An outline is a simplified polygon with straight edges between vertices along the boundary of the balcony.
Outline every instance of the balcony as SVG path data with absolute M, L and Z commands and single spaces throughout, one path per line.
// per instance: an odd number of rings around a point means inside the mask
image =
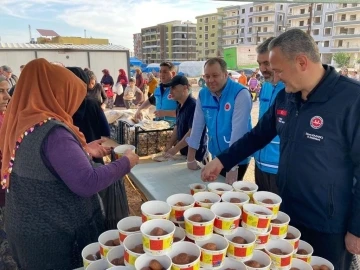
M 339 4 L 341 5 L 338 5 L 334 12 L 335 14 L 344 13 L 355 11 L 360 11 L 360 4 L 357 4 L 357 6 L 353 6 L 353 4 L 347 4 L 347 7 L 343 7 L 343 4 Z
M 271 20 L 258 22 L 253 22 L 253 26 L 257 26 L 268 25 L 274 25 L 275 23 L 274 19 Z
M 287 29 L 296 29 L 307 30 L 308 29 L 308 25 L 303 25 L 305 26 L 291 26 Z
M 275 34 L 275 32 L 273 31 L 269 31 L 265 32 L 256 32 L 251 35 L 256 36 L 263 37 L 266 36 L 274 36 Z
M 354 45 L 344 46 L 340 46 L 342 47 L 336 46 L 335 48 L 335 46 L 331 48 L 331 52 L 360 52 L 360 44 L 352 44 Z
M 161 46 L 157 45 L 143 45 L 142 48 L 144 49 L 157 48 Z
M 239 36 L 239 34 L 235 34 L 233 35 L 224 35 L 223 38 L 224 39 L 238 38 Z
M 360 18 L 356 18 L 356 20 L 338 20 L 334 21 L 334 26 L 341 26 L 356 25 L 360 25 Z
M 272 9 L 265 10 L 259 11 L 254 10 L 253 13 L 254 16 L 256 16 L 268 14 L 273 14 L 275 13 L 275 9 L 272 8 Z
M 290 12 L 287 16 L 287 19 L 294 19 L 305 18 L 309 18 L 310 16 L 310 14 L 309 13 L 297 14 L 290 14 Z
M 153 32 L 146 32 L 142 33 L 142 36 L 156 35 L 158 33 L 155 31 L 151 31 Z
M 227 16 L 223 17 L 224 22 L 226 20 L 236 19 L 240 17 L 240 16 L 238 13 L 237 15 Z
M 234 24 L 236 25 L 225 26 L 221 29 L 232 29 L 233 28 L 237 29 L 241 26 L 238 24 Z
M 360 33 L 358 32 L 354 33 L 344 33 L 338 34 L 340 33 L 334 33 L 333 35 L 333 39 L 356 39 L 360 38 Z
M 324 28 L 329 27 L 333 27 L 334 23 L 333 21 L 325 21 L 324 24 Z
M 310 4 L 308 3 L 304 4 L 289 4 L 288 6 L 289 8 L 292 7 L 290 8 L 297 7 L 308 6 L 309 8 Z

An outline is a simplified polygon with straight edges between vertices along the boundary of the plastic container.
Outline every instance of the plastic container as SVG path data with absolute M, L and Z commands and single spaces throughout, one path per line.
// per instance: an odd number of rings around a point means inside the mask
M 298 259 L 303 260 L 305 262 L 309 263 L 311 262 L 311 258 L 314 251 L 312 246 L 308 243 L 302 240 L 299 240 L 299 244 L 298 249 L 296 253 L 294 253 L 294 257 Z M 307 254 L 298 254 L 299 250 L 302 250 L 300 249 L 306 250 Z
M 158 219 L 169 219 L 170 215 L 171 209 L 170 205 L 165 202 L 161 201 L 153 200 L 154 201 L 149 201 L 142 204 L 141 207 L 142 217 L 142 221 L 145 222 L 149 220 Z
M 225 258 L 222 266 L 219 270 L 233 269 L 240 270 L 245 270 L 247 269 L 244 263 L 239 261 L 235 261 L 231 259 L 227 258 Z
M 233 183 L 233 187 L 235 191 L 243 192 L 243 193 L 247 194 L 250 198 L 250 202 L 253 202 L 253 194 L 258 191 L 258 186 L 254 183 L 246 181 L 237 181 Z M 250 189 L 248 190 L 242 190 L 245 188 Z
M 200 263 L 201 267 L 209 269 L 217 269 L 221 267 L 224 261 L 229 244 L 227 240 L 223 237 L 219 235 L 213 233 L 212 237 L 207 240 L 197 241 L 194 242 L 200 247 L 201 253 Z M 205 245 L 209 243 L 213 243 L 216 244 L 217 250 L 211 250 L 204 248 L 204 244 Z
M 195 194 L 194 193 L 195 205 L 197 207 L 202 207 L 210 209 L 210 208 L 213 204 L 221 201 L 221 197 L 218 195 L 214 193 L 204 191 L 206 192 L 199 192 Z M 211 202 L 204 202 L 205 200 L 209 200 Z
M 256 237 L 255 248 L 255 249 L 260 250 L 264 249 L 266 245 L 270 239 L 270 234 L 272 229 L 271 224 L 267 232 L 263 233 L 257 233 L 255 232 Z
M 253 232 L 260 233 L 266 233 L 268 230 L 272 216 L 272 211 L 263 206 L 252 204 L 245 204 L 243 207 L 242 220 L 241 225 L 242 223 L 242 226 L 253 231 Z
M 278 212 L 277 218 L 276 219 L 282 223 L 275 223 L 273 222 L 274 220 L 271 221 L 272 230 L 271 231 L 271 238 L 274 239 L 283 239 L 286 237 L 288 229 L 288 225 L 290 221 L 290 217 L 286 214 L 282 212 Z
M 293 246 L 288 242 L 286 240 L 280 239 L 270 239 L 268 243 L 265 247 L 265 251 L 267 252 L 270 257 L 272 261 L 272 268 L 280 270 L 287 270 L 291 268 L 291 266 L 294 250 Z M 273 249 L 279 249 L 284 253 L 280 255 L 273 252 Z
M 270 210 L 271 210 L 273 214 L 272 219 L 276 219 L 281 205 L 282 201 L 281 197 L 274 193 L 265 191 L 259 191 L 255 193 L 254 192 L 253 197 L 254 203 L 260 205 L 264 206 Z M 269 203 L 263 202 L 265 199 L 269 199 L 273 201 L 273 203 Z
M 136 147 L 132 145 L 124 144 L 125 145 L 120 145 L 114 148 L 114 151 L 116 159 L 118 159 L 122 157 L 127 150 L 131 150 L 134 154 L 135 153 Z
M 169 256 L 164 255 L 162 256 L 153 256 L 148 254 L 144 254 L 137 258 L 137 259 L 135 263 L 135 268 L 140 270 L 146 267 L 149 267 L 150 262 L 153 260 L 156 260 L 164 267 L 161 269 L 166 270 L 170 270 L 171 268 L 172 262 Z
M 189 186 L 190 190 L 190 194 L 193 195 L 196 193 L 206 191 L 207 189 L 206 185 L 202 183 L 193 183 L 195 184 L 190 184 Z
M 124 254 L 125 264 L 129 269 L 135 269 L 135 262 L 138 257 L 145 253 L 137 253 L 131 250 L 132 249 L 139 245 L 142 245 L 142 234 L 140 233 L 136 233 L 138 234 L 133 234 L 128 236 L 124 241 L 123 245 L 125 250 Z
M 270 270 L 271 263 L 271 259 L 270 258 L 265 252 L 258 250 L 254 250 L 253 256 L 251 260 L 251 261 L 255 261 L 264 267 L 254 267 L 256 268 L 246 265 L 248 264 L 246 263 L 250 261 L 247 261 L 243 263 L 247 266 L 247 270 Z
M 107 247 L 106 242 L 110 240 L 114 240 L 119 239 L 119 235 L 118 230 L 110 230 L 106 231 L 99 236 L 98 240 L 100 247 L 100 254 L 102 258 L 105 258 L 107 254 L 111 249 L 115 247 L 116 246 L 108 246 Z
M 109 267 L 119 266 L 114 264 L 111 262 L 115 259 L 118 259 L 122 257 L 124 258 L 124 254 L 125 250 L 123 245 L 115 247 L 109 251 L 106 257 L 108 264 Z
M 174 243 L 172 249 L 168 254 L 173 263 L 171 270 L 180 270 L 182 269 L 187 270 L 189 269 L 198 270 L 200 269 L 200 257 L 201 253 L 200 249 L 196 244 L 189 242 L 183 241 L 185 242 L 182 242 Z M 186 264 L 176 264 L 173 262 L 173 258 L 181 253 L 185 253 L 192 256 L 195 256 L 196 258 L 193 262 Z
M 288 234 L 290 233 L 294 235 L 295 238 L 293 239 L 289 239 L 285 238 L 285 240 L 292 244 L 292 245 L 294 248 L 294 253 L 296 253 L 298 249 L 300 238 L 301 236 L 301 232 L 296 228 L 292 226 L 288 226 Z
M 295 258 L 293 258 L 292 261 L 291 267 L 297 268 L 303 270 L 313 270 L 312 266 L 308 263 L 307 263 L 302 260 Z
M 253 255 L 255 244 L 256 239 L 256 235 L 252 232 L 251 231 L 244 228 L 238 228 L 230 235 L 225 235 L 225 237 L 228 241 L 229 242 L 229 246 L 227 251 L 227 255 L 228 257 L 237 261 L 246 261 L 251 259 Z M 232 241 L 234 237 L 241 237 L 245 239 L 247 243 L 245 244 L 240 244 Z
M 218 203 L 215 203 L 215 204 L 211 206 L 211 210 L 216 216 L 214 223 L 214 231 L 219 234 L 225 235 L 227 234 L 231 234 L 235 229 L 239 227 L 240 219 L 241 215 L 241 211 L 239 207 L 230 203 L 226 202 L 222 202 Z M 222 215 L 227 214 L 231 215 L 231 217 L 225 217 Z
M 108 268 L 108 264 L 106 259 L 103 259 L 95 261 L 89 265 L 86 269 L 87 270 L 107 270 Z
M 316 265 L 319 266 L 323 265 L 327 266 L 330 270 L 334 270 L 334 268 L 333 264 L 329 261 L 321 257 L 316 256 L 312 256 L 310 264 L 312 267 Z
M 142 240 L 144 251 L 150 255 L 159 256 L 164 255 L 170 251 L 173 243 L 173 239 L 175 230 L 175 225 L 171 221 L 167 220 L 163 220 L 159 219 L 160 220 L 151 220 L 146 222 L 142 224 L 140 229 L 143 236 Z M 168 234 L 155 236 L 151 235 L 151 231 L 156 228 L 160 228 Z
M 94 262 L 94 261 L 86 259 L 86 257 L 90 255 L 94 255 L 98 252 L 100 252 L 99 243 L 97 242 L 87 245 L 82 251 L 81 256 L 82 256 L 84 269 L 86 269 L 88 266 L 89 265 Z
M 212 237 L 214 225 L 215 215 L 211 210 L 204 208 L 200 207 L 198 208 L 191 208 L 185 211 L 184 215 L 185 221 L 185 227 L 186 235 L 189 239 L 194 240 L 206 240 Z M 197 214 L 201 215 L 204 221 L 200 222 L 195 222 L 188 219 L 195 214 Z
M 195 206 L 195 200 L 193 196 L 188 194 L 175 194 L 167 198 L 166 202 L 171 206 L 170 220 L 175 223 L 184 223 L 184 217 L 183 215 L 185 211 L 186 210 Z M 179 206 L 175 204 L 182 203 L 185 205 L 183 206 Z
M 222 201 L 224 202 L 228 202 L 238 206 L 242 211 L 242 206 L 250 201 L 250 197 L 246 194 L 242 192 L 236 191 L 228 191 L 230 192 L 225 192 L 221 197 Z M 231 202 L 231 199 L 238 199 L 242 202 Z
M 123 243 L 125 239 L 127 236 L 132 234 L 139 233 L 140 231 L 140 227 L 142 223 L 142 218 L 137 216 L 131 216 L 124 218 L 118 222 L 117 227 L 119 234 L 120 243 Z M 131 228 L 136 228 L 134 227 L 139 227 L 139 230 L 137 231 L 132 232 L 126 231 Z
M 225 183 L 215 182 L 213 182 L 208 184 L 208 189 L 209 191 L 219 195 L 220 196 L 226 192 L 228 191 L 232 191 L 233 189 L 234 188 L 230 185 Z

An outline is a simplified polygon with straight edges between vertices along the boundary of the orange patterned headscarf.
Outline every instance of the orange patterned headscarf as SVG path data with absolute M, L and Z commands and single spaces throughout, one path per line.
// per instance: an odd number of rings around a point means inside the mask
M 2 158 L 1 180 L 9 173 L 9 165 L 17 141 L 23 133 L 33 127 L 37 124 L 49 118 L 53 118 L 62 122 L 75 134 L 83 146 L 86 144 L 84 136 L 73 123 L 72 116 L 77 110 L 85 98 L 87 91 L 87 86 L 69 70 L 59 66 L 51 64 L 44 59 L 36 59 L 27 64 L 22 72 L 13 95 L 6 111 L 5 118 L 0 133 L 0 150 L 2 153 Z M 9 178 L 7 176 L 6 187 L 9 187 Z

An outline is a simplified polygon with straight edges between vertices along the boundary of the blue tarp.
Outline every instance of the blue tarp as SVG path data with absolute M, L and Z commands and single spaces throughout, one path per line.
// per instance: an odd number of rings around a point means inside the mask
M 143 64 L 141 60 L 140 60 L 135 57 L 130 57 L 130 64 L 131 68 L 133 66 L 137 66 L 141 67 L 142 65 Z

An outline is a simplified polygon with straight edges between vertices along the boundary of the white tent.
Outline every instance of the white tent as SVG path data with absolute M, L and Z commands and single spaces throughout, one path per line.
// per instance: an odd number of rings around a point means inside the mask
M 204 73 L 204 65 L 206 61 L 184 61 L 186 62 L 182 62 L 179 66 L 178 73 L 182 73 L 187 77 L 201 77 Z

